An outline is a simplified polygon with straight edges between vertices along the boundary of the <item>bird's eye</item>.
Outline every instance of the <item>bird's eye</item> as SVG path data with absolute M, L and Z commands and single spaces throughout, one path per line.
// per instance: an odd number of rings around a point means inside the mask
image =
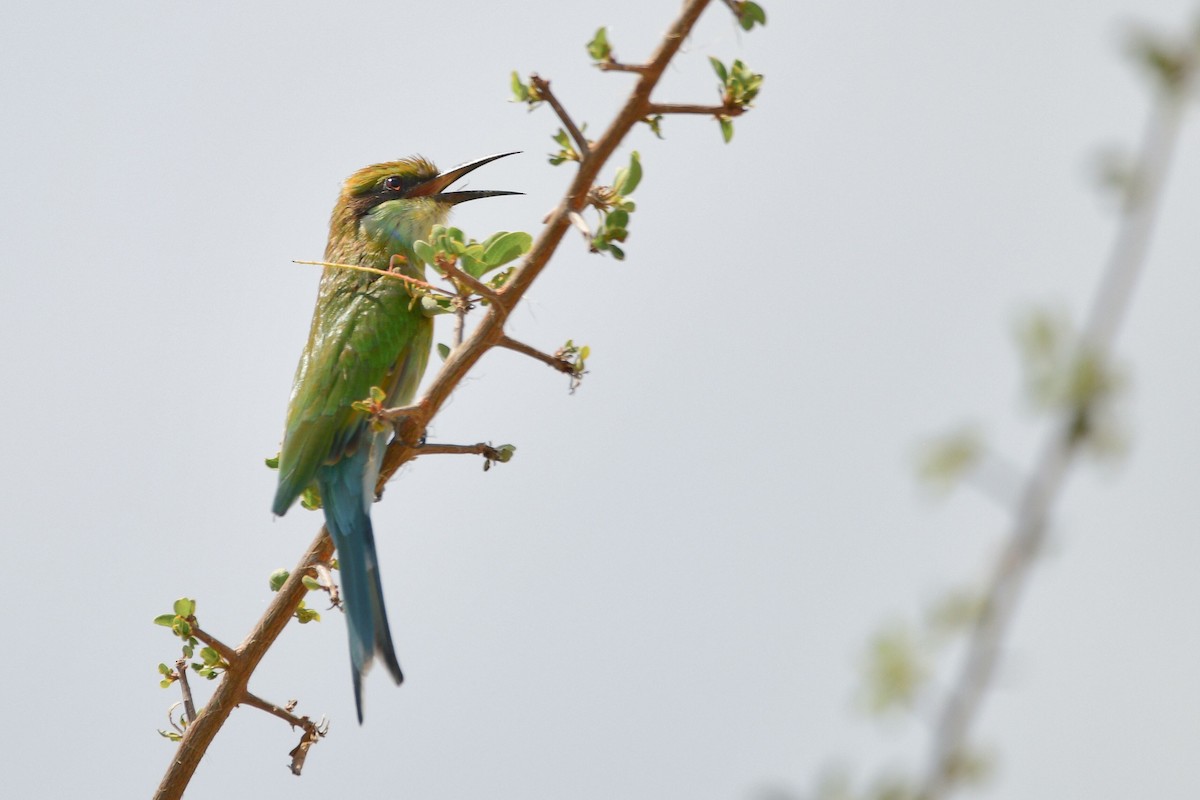
M 385 188 L 395 191 L 398 191 L 403 188 L 404 183 L 402 177 L 398 176 L 390 176 L 385 179 L 384 184 Z

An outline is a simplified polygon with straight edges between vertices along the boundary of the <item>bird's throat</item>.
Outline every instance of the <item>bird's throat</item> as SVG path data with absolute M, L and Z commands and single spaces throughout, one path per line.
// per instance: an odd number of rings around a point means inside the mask
M 378 204 L 360 219 L 359 226 L 362 236 L 375 247 L 389 254 L 402 253 L 412 259 L 412 243 L 427 238 L 435 225 L 444 224 L 448 218 L 450 206 L 428 198 L 410 198 Z

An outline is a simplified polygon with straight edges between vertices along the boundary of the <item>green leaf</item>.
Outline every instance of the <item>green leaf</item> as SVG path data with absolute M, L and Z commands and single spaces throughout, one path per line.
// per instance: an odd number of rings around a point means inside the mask
M 621 248 L 614 244 L 609 244 L 608 249 L 613 255 L 616 260 L 624 260 L 625 254 Z
M 719 119 L 722 136 L 725 143 L 729 143 L 733 136 L 733 122 L 730 117 L 721 115 Z
M 724 86 L 728 81 L 728 74 L 726 68 L 720 60 L 714 57 L 710 57 L 709 59 L 714 71 Z
M 619 169 L 612 188 L 616 194 L 624 196 L 632 194 L 639 184 L 643 174 L 640 162 L 640 157 L 637 151 L 632 152 L 629 166 Z
M 516 448 L 515 445 L 510 444 L 506 444 L 495 448 L 497 452 L 497 456 L 495 460 L 500 463 L 505 463 L 509 462 L 515 453 Z
M 517 267 L 509 267 L 493 276 L 487 283 L 494 289 L 498 289 L 502 288 L 515 271 Z
M 515 260 L 529 251 L 532 246 L 532 237 L 527 232 L 499 232 L 488 238 L 483 244 L 484 251 L 481 259 L 489 271 Z
M 176 618 L 176 614 L 164 614 L 156 617 L 153 622 L 157 625 L 168 627 L 172 627 Z
M 302 584 L 310 591 L 321 591 L 322 588 L 319 582 L 315 579 L 305 574 L 302 578 Z
M 942 490 L 949 490 L 977 466 L 985 451 L 984 443 L 978 433 L 970 429 L 963 429 L 930 442 L 924 447 L 918 462 L 918 474 L 921 480 L 932 487 Z
M 607 39 L 607 34 L 606 27 L 601 27 L 596 32 L 595 36 L 587 45 L 587 52 L 592 59 L 598 62 L 610 60 L 611 56 L 611 48 Z
M 279 467 L 280 454 L 277 453 L 276 456 L 270 458 L 266 458 L 265 461 L 266 466 L 271 469 L 278 469 Z
M 911 630 L 906 627 L 894 626 L 877 633 L 871 642 L 866 667 L 866 679 L 867 701 L 872 712 L 878 713 L 899 708 L 912 708 L 929 676 L 924 654 L 921 650 Z
M 170 667 L 164 663 L 160 663 L 158 666 L 158 670 L 161 674 L 165 675 L 169 675 L 173 672 Z
M 173 607 L 176 616 L 183 617 L 189 617 L 193 615 L 195 610 L 195 601 L 188 598 L 181 598 L 176 600 Z
M 750 31 L 756 23 L 762 26 L 766 26 L 766 18 L 765 11 L 757 3 L 746 0 L 741 6 L 739 16 L 740 23 L 744 30 Z
M 648 125 L 655 136 L 659 139 L 663 139 L 664 137 L 662 132 L 661 125 L 664 116 L 660 114 L 652 117 L 643 118 L 641 121 Z
M 438 353 L 442 361 L 445 361 L 449 355 L 451 351 L 450 347 L 448 345 L 441 343 L 437 343 L 437 349 Z
M 458 266 L 462 271 L 473 277 L 478 278 L 489 270 L 479 257 L 482 255 L 482 248 L 476 245 L 460 256 Z
M 529 98 L 529 92 L 528 88 L 521 80 L 518 72 L 514 70 L 511 76 L 511 88 L 514 96 L 514 100 L 518 102 L 526 102 Z
M 322 501 L 319 489 L 315 483 L 310 485 L 302 492 L 300 500 L 301 506 L 307 510 L 319 510 L 322 506 Z
M 206 647 L 200 650 L 200 656 L 205 665 L 213 666 L 220 662 L 220 655 L 217 650 L 211 647 Z
M 628 225 L 629 215 L 626 211 L 618 209 L 612 211 L 607 214 L 605 224 L 607 229 L 622 230 Z
M 269 585 L 272 592 L 278 592 L 282 587 L 288 578 L 290 574 L 287 569 L 280 568 L 272 572 L 269 577 Z
M 434 262 L 436 252 L 432 245 L 425 241 L 419 240 L 413 244 L 413 251 L 416 256 L 426 263 L 431 264 Z

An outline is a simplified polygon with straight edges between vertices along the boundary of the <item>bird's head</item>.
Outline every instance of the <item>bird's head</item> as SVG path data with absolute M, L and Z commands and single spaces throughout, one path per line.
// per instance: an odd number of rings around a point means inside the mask
M 360 232 L 386 246 L 408 248 L 413 242 L 426 236 L 434 225 L 444 223 L 452 206 L 479 198 L 519 194 L 519 192 L 488 190 L 445 191 L 451 184 L 481 166 L 514 153 L 503 153 L 478 159 L 441 173 L 431 162 L 419 156 L 361 168 L 345 181 L 331 221 L 333 230 L 342 235 L 354 235 Z

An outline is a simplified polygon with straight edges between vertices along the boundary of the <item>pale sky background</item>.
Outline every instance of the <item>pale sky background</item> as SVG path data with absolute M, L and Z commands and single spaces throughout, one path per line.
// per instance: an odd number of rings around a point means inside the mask
M 855 700 L 865 644 L 881 624 L 913 617 L 945 590 L 979 578 L 1007 525 L 1006 515 L 969 489 L 936 503 L 914 483 L 914 454 L 925 437 L 973 421 L 1016 463 L 1028 463 L 1043 431 L 1023 401 L 1011 329 L 1019 310 L 1045 302 L 1078 314 L 1090 299 L 1115 223 L 1089 169 L 1100 148 L 1135 144 L 1148 106 L 1148 86 L 1120 55 L 1123 26 L 1138 19 L 1179 30 L 1197 13 L 1190 0 L 771 2 L 767 29 L 744 35 L 715 2 L 658 91 L 658 101 L 709 102 L 716 94 L 707 56 L 740 57 L 767 76 L 761 100 L 726 147 L 711 120 L 669 118 L 662 143 L 642 128 L 628 140 L 646 166 L 624 264 L 590 255 L 571 237 L 512 320 L 512 335 L 551 350 L 569 337 L 592 346 L 591 374 L 574 397 L 561 376 L 509 352 L 487 356 L 433 426 L 436 441 L 516 443 L 516 460 L 484 474 L 477 459 L 429 457 L 407 467 L 374 512 L 389 609 L 406 684 L 369 676 L 363 727 L 355 723 L 343 619 L 288 629 L 250 684 L 256 693 L 333 721 L 299 779 L 285 768 L 298 735 L 255 709 L 237 710 L 199 770 L 188 796 L 737 800 L 777 787 L 801 795 L 835 761 L 864 776 L 923 762 L 925 729 L 870 721 Z M 261 462 L 278 447 L 290 382 L 311 314 L 318 271 L 290 260 L 320 257 L 338 183 L 358 166 L 420 152 L 445 167 L 494 151 L 526 151 L 475 173 L 469 186 L 527 193 L 465 206 L 454 220 L 480 238 L 500 228 L 536 231 L 570 176 L 545 162 L 555 118 L 506 103 L 510 70 L 544 74 L 576 116 L 601 130 L 633 81 L 591 69 L 583 44 L 604 23 L 622 60 L 643 59 L 678 8 L 672 1 L 447 3 L 21 3 L 7 9 L 0 56 L 4 292 L 0 299 L 5 464 L 0 509 L 7 540 L 0 743 L 6 797 L 137 798 L 152 792 L 175 748 L 156 734 L 178 693 L 158 688 L 155 666 L 179 653 L 176 641 L 150 621 L 182 594 L 197 598 L 200 623 L 231 644 L 241 640 L 268 601 L 267 574 L 295 563 L 320 522 L 302 509 L 272 521 L 273 474 Z M 1077 469 L 1062 502 L 1051 551 L 1035 573 L 978 736 L 999 758 L 985 798 L 1200 797 L 1200 313 L 1200 127 L 1186 129 L 1154 248 L 1119 348 L 1130 374 L 1130 455 L 1117 467 Z

